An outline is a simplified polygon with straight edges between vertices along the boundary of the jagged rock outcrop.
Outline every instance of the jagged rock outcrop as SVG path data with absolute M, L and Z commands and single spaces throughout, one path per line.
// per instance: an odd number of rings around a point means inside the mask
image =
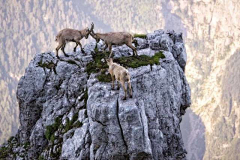
M 125 100 L 122 99 L 124 93 L 122 89 L 118 90 L 111 90 L 111 83 L 100 82 L 97 77 L 98 73 L 91 73 L 86 72 L 87 64 L 93 61 L 95 43 L 91 43 L 85 46 L 86 55 L 79 52 L 69 54 L 69 57 L 61 57 L 58 60 L 53 53 L 49 53 L 37 54 L 30 63 L 18 85 L 17 95 L 20 111 L 20 120 L 21 126 L 17 135 L 4 144 L 0 151 L 8 159 L 83 159 L 100 159 L 106 160 L 113 159 L 129 159 L 133 160 L 146 159 L 150 160 L 167 159 L 185 159 L 186 152 L 184 148 L 180 128 L 180 123 L 186 108 L 190 106 L 191 102 L 190 89 L 184 73 L 186 61 L 186 54 L 183 42 L 174 41 L 180 36 L 173 32 L 171 36 L 162 30 L 147 35 L 147 39 L 136 38 L 138 45 L 138 54 L 151 56 L 160 51 L 164 54 L 165 58 L 159 59 L 160 64 L 149 65 L 136 68 L 128 68 L 131 75 L 133 94 L 133 98 Z M 120 46 L 113 49 L 116 57 L 128 56 L 133 53 L 125 46 Z M 99 51 L 103 48 L 103 44 L 98 44 Z

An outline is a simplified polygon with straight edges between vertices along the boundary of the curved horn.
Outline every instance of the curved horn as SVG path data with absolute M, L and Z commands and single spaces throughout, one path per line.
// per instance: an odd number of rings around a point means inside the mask
M 93 32 L 94 24 L 92 21 L 90 32 Z
M 95 34 L 93 30 L 94 28 L 94 23 L 92 21 L 90 32 L 91 32 Z

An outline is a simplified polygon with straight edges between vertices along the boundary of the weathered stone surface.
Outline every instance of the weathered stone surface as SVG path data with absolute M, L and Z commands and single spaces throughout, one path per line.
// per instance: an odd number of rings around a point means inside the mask
M 74 159 L 75 157 L 79 159 L 84 159 L 82 160 L 89 158 L 89 151 L 88 147 L 87 149 L 84 147 L 87 147 L 86 144 L 89 143 L 88 140 L 88 138 L 86 138 L 89 131 L 89 123 L 84 123 L 84 124 L 82 127 L 75 130 L 73 136 L 71 137 L 64 137 L 63 141 L 62 150 L 62 156 L 61 154 L 62 159 Z M 86 154 L 87 152 L 88 154 Z
M 140 49 L 148 48 L 149 44 L 148 45 L 147 39 L 137 38 L 134 39 L 137 41 L 137 47 L 135 48 Z
M 184 70 L 185 70 L 185 68 L 187 60 L 187 56 L 185 46 L 184 47 L 183 43 L 180 43 L 178 42 L 174 44 L 172 48 L 172 52 L 174 57 L 177 61 L 178 62 L 180 67 Z
M 80 52 L 74 53 L 70 53 L 68 57 L 61 57 L 58 60 L 53 53 L 37 54 L 28 67 L 25 74 L 19 82 L 17 95 L 19 102 L 21 127 L 17 136 L 15 137 L 18 143 L 12 150 L 18 159 L 35 159 L 39 158 L 50 159 L 115 160 L 132 160 L 185 159 L 186 152 L 183 146 L 182 138 L 180 128 L 181 116 L 185 113 L 185 109 L 190 106 L 191 100 L 190 89 L 184 74 L 184 69 L 186 62 L 186 52 L 183 43 L 179 42 L 174 43 L 169 34 L 165 34 L 163 30 L 159 30 L 147 35 L 147 39 L 136 39 L 139 43 L 138 54 L 152 56 L 157 52 L 162 51 L 166 58 L 160 59 L 160 65 L 144 66 L 133 69 L 129 68 L 133 92 L 133 98 L 122 100 L 124 93 L 122 89 L 118 90 L 112 90 L 110 83 L 99 82 L 95 74 L 88 75 L 85 71 L 86 69 L 86 64 L 92 60 L 92 54 L 96 45 L 95 43 L 90 43 L 84 47 L 86 55 Z M 132 54 L 132 50 L 125 46 L 114 46 L 113 51 L 114 57 L 128 56 Z M 97 49 L 102 50 L 104 46 L 101 42 Z M 13 156 L 9 153 L 9 159 Z

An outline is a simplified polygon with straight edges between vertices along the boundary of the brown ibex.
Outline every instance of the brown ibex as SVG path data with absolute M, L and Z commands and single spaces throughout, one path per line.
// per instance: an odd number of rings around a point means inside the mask
M 112 45 L 121 45 L 125 44 L 133 50 L 133 56 L 136 55 L 137 57 L 137 52 L 136 48 L 132 45 L 133 40 L 133 36 L 130 33 L 126 32 L 118 32 L 100 33 L 94 33 L 93 29 L 92 28 L 90 35 L 95 39 L 97 43 L 101 40 L 100 39 L 104 41 L 106 46 L 105 45 L 104 52 L 107 48 L 108 46 L 110 54 L 109 58 L 110 57 L 112 56 Z M 93 26 L 94 28 L 94 23 Z
M 122 99 L 125 100 L 127 95 L 127 90 L 125 86 L 125 84 L 126 80 L 128 84 L 128 88 L 130 91 L 130 98 L 132 98 L 132 90 L 131 86 L 130 75 L 127 69 L 121 66 L 116 63 L 114 63 L 112 58 L 110 58 L 106 60 L 109 67 L 109 72 L 111 76 L 112 80 L 112 89 L 114 89 L 114 83 L 116 78 L 118 85 L 118 89 L 120 89 L 120 86 L 119 82 L 120 82 L 123 88 L 125 93 L 125 97 Z
M 64 49 L 67 42 L 75 42 L 76 44 L 73 51 L 76 52 L 76 49 L 78 45 L 81 47 L 81 51 L 84 53 L 85 53 L 80 42 L 81 39 L 85 37 L 87 39 L 89 35 L 93 29 L 93 24 L 92 22 L 91 27 L 90 31 L 88 27 L 82 30 L 78 30 L 67 28 L 64 29 L 59 32 L 56 37 L 55 41 L 57 41 L 59 43 L 56 49 L 56 53 L 58 58 L 58 51 L 61 47 L 61 49 L 64 54 L 64 55 L 68 57 L 69 56 L 65 53 Z

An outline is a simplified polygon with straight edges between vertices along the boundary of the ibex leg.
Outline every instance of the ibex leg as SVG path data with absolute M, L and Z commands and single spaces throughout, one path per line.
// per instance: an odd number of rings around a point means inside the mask
M 125 82 L 123 81 L 121 81 L 121 84 L 124 90 L 125 94 L 124 98 L 122 99 L 125 100 L 126 100 L 127 92 L 125 85 Z
M 81 48 L 82 53 L 85 53 L 85 51 L 84 51 L 80 42 L 76 42 Z
M 131 83 L 132 82 L 128 81 L 128 88 L 130 92 L 130 98 L 132 98 L 132 90 Z
M 65 52 L 64 50 L 66 45 L 67 44 L 63 44 L 62 48 L 61 49 L 65 56 L 68 57 L 69 57 Z
M 131 44 L 125 44 L 133 50 L 133 57 L 134 55 L 138 56 L 137 53 L 137 51 L 135 47 L 130 43 Z
M 56 48 L 56 55 L 59 59 L 58 53 L 58 50 L 63 47 L 63 44 L 59 44 Z
M 76 52 L 76 49 L 78 45 L 76 42 L 76 46 L 75 46 L 73 51 Z
M 115 80 L 114 75 L 111 75 L 112 83 L 112 88 L 114 91 L 114 84 Z

